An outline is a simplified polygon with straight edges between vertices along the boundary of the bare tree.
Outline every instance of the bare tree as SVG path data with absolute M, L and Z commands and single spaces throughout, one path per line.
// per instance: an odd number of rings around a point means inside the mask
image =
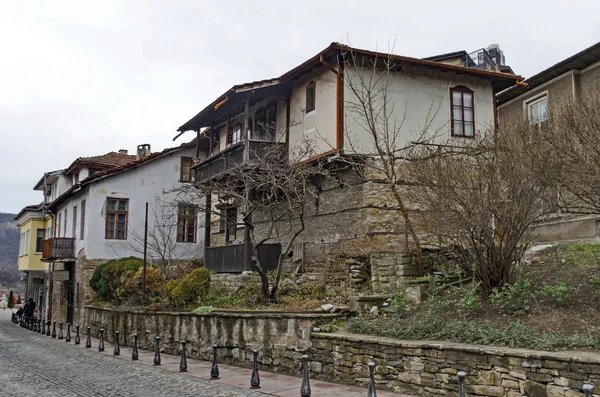
M 354 131 L 346 124 L 347 151 L 344 160 L 352 164 L 364 180 L 383 186 L 389 191 L 396 205 L 387 209 L 399 212 L 412 241 L 419 269 L 419 274 L 423 274 L 423 257 L 418 233 L 412 219 L 410 206 L 407 202 L 403 188 L 407 184 L 403 169 L 406 160 L 410 159 L 412 151 L 417 144 L 434 141 L 447 126 L 447 122 L 438 123 L 436 118 L 443 104 L 443 98 L 434 98 L 421 125 L 415 131 L 407 122 L 407 104 L 395 103 L 389 91 L 397 72 L 397 65 L 390 55 L 383 54 L 375 57 L 358 55 L 350 51 L 343 55 L 344 68 L 346 76 L 345 83 L 352 95 L 346 99 L 346 120 L 353 120 L 359 131 Z M 362 140 L 358 136 L 366 138 Z
M 432 241 L 447 249 L 456 248 L 456 253 L 461 256 L 465 264 L 474 268 L 476 278 L 480 281 L 484 291 L 489 293 L 493 288 L 500 288 L 513 281 L 516 267 L 533 237 L 531 225 L 544 214 L 542 199 L 547 188 L 544 184 L 537 183 L 538 176 L 533 166 L 534 159 L 530 154 L 535 147 L 535 140 L 525 133 L 529 126 L 522 126 L 511 129 L 506 128 L 495 133 L 490 132 L 479 138 L 462 142 L 458 147 L 456 141 L 449 141 L 442 145 L 422 145 L 414 151 L 409 173 L 412 181 L 418 188 L 413 191 L 412 199 L 422 208 L 421 220 L 425 228 L 432 232 Z
M 580 214 L 600 214 L 600 145 L 600 85 L 591 89 L 589 93 L 579 98 L 577 102 L 567 101 L 555 105 L 550 109 L 549 120 L 531 126 L 528 133 L 537 138 L 537 146 L 531 155 L 536 157 L 536 169 L 541 179 L 540 183 L 545 184 L 552 188 L 555 204 L 562 212 Z
M 165 194 L 161 196 L 157 195 L 149 206 L 148 224 L 147 252 L 154 264 L 160 269 L 163 282 L 167 279 L 171 277 L 173 269 L 177 264 L 177 261 L 190 257 L 194 252 L 195 244 L 185 244 L 178 242 L 178 214 L 180 205 L 189 206 L 196 211 L 196 206 L 192 205 L 190 201 L 180 202 L 182 196 L 178 196 L 179 200 L 169 200 L 170 194 Z M 130 231 L 131 238 L 130 243 L 131 248 L 142 255 L 144 251 L 144 224 Z
M 213 197 L 217 197 L 221 202 L 238 209 L 241 221 L 247 231 L 246 237 L 251 248 L 251 260 L 260 277 L 261 285 L 261 297 L 264 302 L 274 302 L 276 298 L 284 261 L 292 251 L 295 241 L 305 228 L 306 206 L 308 200 L 316 194 L 312 179 L 316 175 L 323 176 L 326 172 L 319 161 L 302 162 L 297 159 L 311 158 L 307 144 L 300 153 L 291 154 L 289 159 L 286 151 L 282 151 L 280 146 L 274 144 L 272 150 L 265 150 L 260 153 L 251 153 L 250 160 L 231 167 L 218 177 L 197 182 L 198 192 L 202 195 L 209 194 Z M 282 243 L 282 248 L 277 260 L 274 280 L 269 280 L 267 268 L 261 260 L 259 253 L 262 246 L 269 243 Z

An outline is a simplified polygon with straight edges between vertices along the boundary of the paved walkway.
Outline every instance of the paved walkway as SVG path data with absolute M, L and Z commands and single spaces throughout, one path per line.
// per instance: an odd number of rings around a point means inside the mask
M 260 373 L 261 389 L 250 391 L 251 369 L 219 364 L 220 376 L 218 380 L 210 380 L 210 362 L 188 358 L 188 373 L 179 373 L 180 357 L 161 353 L 161 366 L 153 366 L 154 352 L 139 350 L 139 361 L 131 361 L 132 348 L 121 347 L 121 356 L 113 356 L 114 346 L 105 342 L 105 352 L 98 352 L 98 340 L 92 337 L 92 348 L 85 349 L 85 336 L 82 336 L 81 345 L 74 345 L 73 340 L 69 343 L 26 330 L 10 323 L 10 310 L 7 316 L 0 312 L 0 345 L 4 343 L 3 338 L 7 334 L 3 328 L 11 327 L 13 343 L 16 335 L 29 340 L 26 346 L 37 348 L 39 354 L 49 358 L 59 366 L 63 360 L 80 370 L 84 371 L 74 357 L 85 359 L 86 365 L 91 361 L 86 357 L 94 357 L 94 360 L 103 360 L 90 370 L 107 377 L 107 365 L 120 374 L 124 371 L 131 371 L 129 378 L 132 386 L 136 384 L 136 368 L 145 373 L 169 374 L 168 379 L 178 379 L 177 382 L 168 381 L 175 389 L 180 382 L 182 393 L 173 394 L 179 396 L 189 395 L 186 392 L 197 389 L 209 394 L 195 393 L 201 396 L 278 396 L 283 397 L 300 396 L 301 378 L 261 371 Z M 347 386 L 311 379 L 312 396 L 323 397 L 337 396 L 352 397 L 364 397 L 368 394 L 365 388 Z M 118 378 L 112 382 L 113 395 L 140 396 L 148 397 L 156 395 L 151 391 L 145 393 L 127 394 L 116 393 L 117 389 L 125 391 L 125 384 L 121 389 Z M 149 381 L 149 389 L 163 396 L 169 395 L 160 380 L 154 385 Z M 73 358 L 66 359 L 49 356 L 50 350 L 56 351 L 58 347 Z M 378 397 L 415 397 L 406 395 L 382 391 L 377 391 Z M 0 359 L 2 360 L 9 354 L 0 347 Z M 15 347 L 13 359 L 19 359 L 19 351 Z M 51 365 L 48 369 L 48 375 L 55 373 Z M 4 394 L 0 387 L 0 395 L 4 396 L 17 394 Z M 62 395 L 79 395 L 85 396 L 89 394 L 60 394 Z M 42 395 L 55 396 L 46 393 Z M 26 393 L 19 396 L 31 395 Z

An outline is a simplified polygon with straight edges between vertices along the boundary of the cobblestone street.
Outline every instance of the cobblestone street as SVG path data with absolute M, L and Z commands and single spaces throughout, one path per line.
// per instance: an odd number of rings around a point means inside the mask
M 266 394 L 200 379 L 196 377 L 142 365 L 100 353 L 93 349 L 88 349 L 40 335 L 23 329 L 10 322 L 10 310 L 0 310 L 0 360 L 2 367 L 0 374 L 0 397 L 23 396 L 65 397 L 76 396 L 104 396 L 109 397 L 124 396 L 139 397 L 190 396 L 239 397 L 248 396 L 265 396 Z

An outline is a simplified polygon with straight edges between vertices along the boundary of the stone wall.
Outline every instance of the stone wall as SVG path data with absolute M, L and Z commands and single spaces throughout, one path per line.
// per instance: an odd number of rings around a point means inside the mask
M 140 348 L 149 350 L 153 349 L 154 337 L 158 335 L 162 338 L 161 351 L 171 354 L 178 354 L 181 340 L 187 340 L 191 357 L 207 360 L 212 357 L 212 344 L 220 345 L 218 354 L 221 362 L 250 367 L 253 349 L 260 350 L 259 361 L 263 369 L 280 372 L 297 374 L 302 355 L 311 348 L 310 333 L 314 327 L 344 319 L 347 314 L 256 312 L 244 312 L 222 311 L 203 314 L 167 312 L 126 311 L 86 306 L 85 311 L 85 320 L 82 324 L 83 328 L 90 326 L 95 337 L 101 327 L 105 329 L 106 340 L 114 341 L 114 331 L 119 330 L 122 336 L 121 343 L 127 345 L 131 344 L 133 334 L 137 332 L 140 336 Z
M 466 387 L 467 396 L 521 397 L 583 397 L 581 390 L 583 383 L 600 384 L 600 355 L 586 352 L 546 352 L 521 349 L 462 344 L 447 342 L 408 341 L 353 334 L 327 334 L 313 333 L 311 337 L 312 347 L 310 351 L 312 377 L 365 386 L 368 382 L 368 361 L 376 362 L 376 379 L 378 388 L 411 393 L 426 397 L 443 396 L 457 396 L 458 384 L 456 373 L 460 370 L 467 372 Z M 595 387 L 594 395 L 600 394 L 600 387 Z

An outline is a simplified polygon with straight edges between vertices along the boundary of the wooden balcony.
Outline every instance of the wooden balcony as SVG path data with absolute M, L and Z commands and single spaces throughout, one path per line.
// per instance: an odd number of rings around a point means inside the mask
M 42 260 L 47 261 L 72 260 L 75 260 L 75 238 L 52 238 L 52 239 L 43 240 Z
M 215 154 L 195 167 L 196 171 L 196 181 L 201 182 L 210 179 L 215 178 L 231 169 L 244 163 L 244 156 L 245 146 L 243 142 L 240 142 Z M 259 161 L 268 161 L 279 162 L 287 160 L 286 144 L 282 142 L 256 141 L 250 140 L 249 145 L 248 162 Z
M 208 270 L 220 273 L 240 273 L 244 271 L 252 271 L 256 270 L 251 261 L 251 254 L 245 244 L 235 244 L 233 245 L 207 247 L 205 254 L 205 265 Z M 262 266 L 268 270 L 276 270 L 278 258 L 281 252 L 281 244 L 275 244 L 264 244 L 259 247 L 258 253 Z

